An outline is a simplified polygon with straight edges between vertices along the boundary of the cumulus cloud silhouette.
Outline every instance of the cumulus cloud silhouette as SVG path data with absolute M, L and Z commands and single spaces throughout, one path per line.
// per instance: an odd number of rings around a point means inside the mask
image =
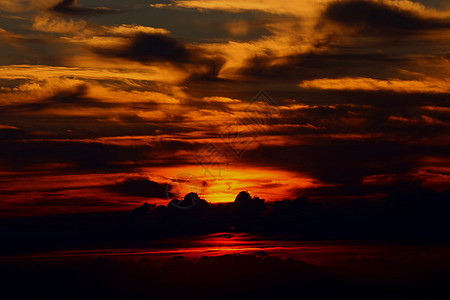
M 198 194 L 193 192 L 190 192 L 184 196 L 183 200 L 176 199 L 172 199 L 167 206 L 171 207 L 182 208 L 187 209 L 197 207 L 206 207 L 210 204 L 204 200 L 200 198 Z
M 255 196 L 253 199 L 247 191 L 241 191 L 236 197 L 234 203 L 234 205 L 238 208 L 249 208 L 253 207 L 258 208 L 263 208 L 265 200 Z

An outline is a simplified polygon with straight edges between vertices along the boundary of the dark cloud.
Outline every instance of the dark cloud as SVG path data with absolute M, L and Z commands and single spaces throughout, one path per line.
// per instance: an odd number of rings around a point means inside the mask
M 117 11 L 104 7 L 100 7 L 90 8 L 82 7 L 78 5 L 78 0 L 61 0 L 60 2 L 51 8 L 50 9 L 51 11 L 62 14 L 67 15 L 84 15 L 101 14 L 112 13 Z
M 145 64 L 157 62 L 168 62 L 173 63 L 182 69 L 188 70 L 192 74 L 191 79 L 216 79 L 217 76 L 222 66 L 225 62 L 224 58 L 211 55 L 200 49 L 190 49 L 183 43 L 168 35 L 162 34 L 152 34 L 143 33 L 128 37 L 128 43 L 124 46 L 116 48 L 95 47 L 90 49 L 95 53 L 107 57 L 115 57 L 139 62 Z
M 383 38 L 377 43 L 371 44 L 366 41 L 362 41 L 357 37 L 349 35 L 349 38 L 343 39 L 339 36 L 333 36 L 331 43 L 322 49 L 316 49 L 310 52 L 284 57 L 283 63 L 279 63 L 279 57 L 264 57 L 256 56 L 248 59 L 238 72 L 246 79 L 245 84 L 259 84 L 263 82 L 272 83 L 276 81 L 279 87 L 273 94 L 280 95 L 289 91 L 303 80 L 310 80 L 324 78 L 360 77 L 387 80 L 392 78 L 405 79 L 418 78 L 404 72 L 407 70 L 430 77 L 434 77 L 435 67 L 426 68 L 422 66 L 439 66 L 448 63 L 448 57 L 441 53 L 417 54 L 417 49 L 427 49 L 431 52 L 435 44 L 422 38 L 412 39 L 403 39 L 398 41 L 401 48 L 399 52 L 392 52 L 391 43 L 385 43 Z M 332 91 L 334 98 L 339 98 L 340 94 L 349 93 L 353 91 Z M 239 82 L 241 89 L 245 88 L 244 82 Z M 312 96 L 301 97 L 306 101 Z M 433 94 L 429 95 L 434 98 L 439 96 Z M 379 101 L 384 101 L 383 97 L 379 97 Z M 365 101 L 363 96 L 359 101 Z M 351 40 L 350 44 L 343 45 Z
M 335 45 L 330 45 L 330 51 L 322 52 L 312 52 L 285 57 L 286 64 L 274 64 L 275 59 L 264 57 L 254 57 L 248 61 L 245 66 L 239 72 L 248 78 L 260 80 L 272 80 L 281 78 L 286 81 L 292 81 L 292 84 L 296 84 L 301 80 L 307 80 L 319 78 L 361 77 L 369 76 L 367 70 L 370 70 L 370 77 L 382 78 L 389 74 L 389 76 L 401 75 L 398 70 L 400 68 L 405 68 L 413 62 L 408 57 L 384 53 L 358 53 L 357 47 L 353 49 L 334 49 Z
M 174 166 L 181 164 L 192 163 L 190 157 L 168 155 L 176 152 L 181 149 L 188 151 L 193 151 L 203 145 L 193 145 L 190 143 L 163 141 L 157 142 L 152 145 L 140 145 L 128 144 L 122 145 L 106 144 L 93 142 L 71 141 L 62 139 L 44 140 L 27 140 L 31 138 L 23 133 L 2 142 L 2 147 L 0 147 L 0 164 L 4 169 L 11 170 L 22 171 L 36 167 L 43 166 L 54 163 L 66 163 L 74 165 L 74 168 L 65 170 L 70 173 L 77 172 L 93 171 L 118 172 L 133 172 L 142 167 Z M 78 122 L 84 122 L 81 118 Z
M 324 13 L 324 18 L 349 26 L 358 27 L 366 34 L 382 34 L 386 35 L 399 34 L 415 34 L 423 30 L 450 28 L 450 20 L 442 20 L 426 16 L 414 11 L 403 9 L 386 3 L 360 0 L 351 0 L 349 1 L 338 1 L 330 3 Z
M 97 207 L 100 209 L 102 209 L 109 206 L 116 207 L 117 203 L 111 203 L 102 199 L 98 198 L 82 197 L 68 197 L 64 194 L 52 193 L 44 193 L 39 197 L 18 205 L 18 207 L 34 207 L 39 210 L 43 207 L 70 207 L 74 208 L 72 212 L 74 213 L 76 212 L 83 211 L 83 208 L 90 207 Z
M 125 147 L 110 145 L 94 144 L 75 142 L 66 142 L 46 141 L 38 142 L 14 141 L 5 141 L 0 149 L 1 156 L 0 161 L 3 167 L 12 170 L 21 170 L 26 169 L 34 165 L 53 163 L 71 163 L 77 165 L 77 170 L 93 169 L 98 170 L 123 170 L 124 166 L 119 166 L 116 163 L 124 160 L 138 162 L 146 159 L 146 151 L 150 148 L 146 147 Z
M 395 173 L 408 171 L 414 164 L 413 158 L 407 155 L 414 150 L 397 143 L 373 140 L 372 141 L 330 140 L 325 137 L 322 139 L 316 139 L 312 145 L 303 145 L 280 148 L 276 147 L 260 147 L 257 152 L 252 150 L 245 154 L 245 158 L 255 163 L 271 162 L 279 166 L 299 172 L 304 172 L 324 182 L 345 185 L 351 187 L 358 186 L 360 182 L 361 177 L 388 170 Z
M 147 178 L 139 177 L 133 178 L 128 178 L 110 187 L 111 190 L 127 195 L 154 198 L 167 199 L 172 196 L 168 191 L 172 188 L 167 184 L 163 184 L 152 181 Z
M 94 49 L 95 53 L 107 56 L 119 57 L 144 63 L 159 61 L 184 62 L 190 61 L 192 55 L 191 54 L 182 43 L 169 36 L 161 34 L 143 34 L 145 33 L 130 37 L 130 42 L 126 47 L 117 49 L 106 49 L 98 48 Z

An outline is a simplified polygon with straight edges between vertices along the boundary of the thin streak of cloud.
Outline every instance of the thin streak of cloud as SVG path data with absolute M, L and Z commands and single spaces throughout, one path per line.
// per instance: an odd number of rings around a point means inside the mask
M 344 78 L 331 79 L 327 78 L 310 80 L 306 80 L 299 84 L 299 87 L 304 88 L 308 88 L 328 90 L 357 90 L 374 91 L 385 90 L 406 93 L 450 93 L 450 85 L 448 80 L 436 78 L 437 79 L 407 80 L 395 79 L 383 80 L 368 78 L 355 78 L 348 77 Z

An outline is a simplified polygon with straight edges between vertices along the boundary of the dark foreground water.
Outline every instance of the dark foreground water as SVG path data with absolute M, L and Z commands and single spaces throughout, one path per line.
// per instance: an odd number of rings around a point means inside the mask
M 331 296 L 335 298 L 365 298 L 417 296 L 446 299 L 450 294 L 450 245 L 435 245 L 356 241 L 297 241 L 239 233 L 218 233 L 196 237 L 166 240 L 136 245 L 109 245 L 88 249 L 75 249 L 0 257 L 2 281 L 5 287 L 2 291 L 13 294 L 9 298 L 19 299 L 34 296 L 63 299 L 133 298 L 156 299 L 192 299 L 255 298 L 290 298 L 289 294 L 315 296 Z

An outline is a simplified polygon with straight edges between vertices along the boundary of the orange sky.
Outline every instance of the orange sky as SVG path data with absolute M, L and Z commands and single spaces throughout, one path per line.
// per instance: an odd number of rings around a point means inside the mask
M 396 188 L 424 187 L 442 191 L 450 187 L 449 158 L 450 90 L 450 8 L 446 1 L 392 1 L 388 0 L 290 1 L 257 0 L 247 1 L 195 0 L 177 1 L 117 1 L 3 0 L 0 13 L 0 208 L 5 216 L 128 209 L 147 201 L 164 204 L 172 197 L 195 191 L 210 202 L 232 201 L 239 191 L 245 190 L 269 201 L 306 195 L 318 199 L 382 195 Z

